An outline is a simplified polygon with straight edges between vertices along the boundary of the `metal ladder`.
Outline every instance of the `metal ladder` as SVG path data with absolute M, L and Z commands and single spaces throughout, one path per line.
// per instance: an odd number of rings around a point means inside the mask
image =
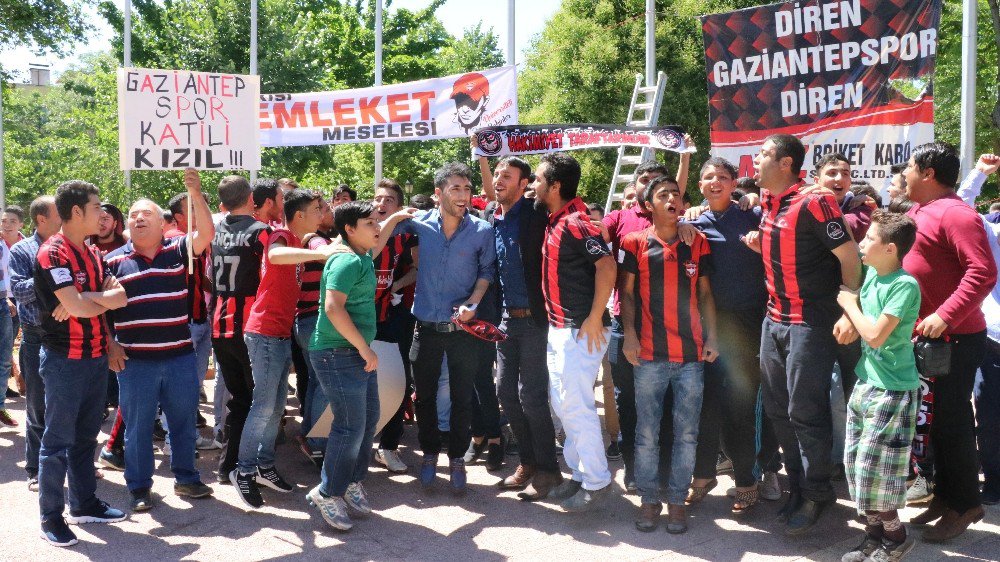
M 634 87 L 627 119 L 625 125 L 630 126 L 651 127 L 656 125 L 662 102 L 666 83 L 666 75 L 662 71 L 658 73 L 655 86 L 643 86 L 644 77 L 641 73 L 636 75 Z M 614 203 L 622 200 L 625 186 L 632 181 L 635 168 L 644 161 L 653 158 L 653 149 L 622 146 L 618 148 L 617 157 L 605 206 L 605 212 L 610 212 L 611 208 Z

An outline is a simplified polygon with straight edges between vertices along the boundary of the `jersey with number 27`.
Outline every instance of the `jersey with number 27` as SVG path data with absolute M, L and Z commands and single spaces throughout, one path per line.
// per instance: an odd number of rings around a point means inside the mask
M 241 338 L 260 284 L 261 262 L 271 228 L 249 215 L 228 215 L 218 223 L 211 247 L 213 291 L 213 307 L 212 318 L 214 338 Z

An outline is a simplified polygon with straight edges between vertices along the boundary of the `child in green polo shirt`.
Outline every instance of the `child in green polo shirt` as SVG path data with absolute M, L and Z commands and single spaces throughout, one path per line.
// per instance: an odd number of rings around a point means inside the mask
M 347 531 L 353 526 L 348 510 L 364 516 L 372 512 L 362 484 L 368 470 L 369 456 L 380 412 L 376 370 L 379 359 L 369 346 L 376 335 L 375 291 L 376 280 L 371 252 L 378 242 L 379 224 L 372 215 L 374 208 L 370 202 L 347 202 L 334 210 L 335 227 L 351 251 L 333 255 L 326 263 L 321 278 L 319 302 L 320 311 L 309 352 L 316 376 L 332 408 L 334 418 L 327 443 L 320 484 L 308 493 L 307 500 L 318 508 L 324 520 L 335 529 Z
M 863 356 L 857 368 L 859 380 L 850 397 L 847 416 L 847 440 L 844 459 L 850 493 L 857 505 L 858 512 L 866 517 L 865 537 L 857 548 L 843 556 L 843 562 L 860 562 L 864 560 L 899 560 L 913 548 L 914 542 L 899 519 L 897 511 L 905 506 L 906 481 L 919 401 L 919 381 L 911 339 L 920 304 L 920 291 L 917 281 L 901 268 L 902 259 L 916 239 L 916 224 L 905 215 L 875 210 L 866 238 L 860 244 L 863 263 L 867 266 L 865 280 L 860 292 L 860 307 L 857 294 L 843 287 L 838 297 L 839 302 L 863 340 Z

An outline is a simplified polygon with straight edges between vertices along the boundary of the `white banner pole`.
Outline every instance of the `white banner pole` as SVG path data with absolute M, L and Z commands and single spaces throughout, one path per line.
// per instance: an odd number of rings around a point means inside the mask
M 131 0 L 125 0 L 124 5 L 124 26 L 123 49 L 123 61 L 125 69 L 132 67 L 131 46 Z M 131 170 L 126 169 L 124 172 L 125 187 L 131 197 Z M 123 126 L 120 122 L 118 126 Z
M 973 0 L 963 0 L 962 65 L 962 88 L 961 92 L 960 133 L 961 178 L 964 179 L 972 169 L 977 159 L 975 142 L 976 120 L 977 40 L 977 2 Z
M 258 75 L 258 0 L 251 0 L 250 45 L 250 69 L 249 71 L 251 75 Z M 251 182 L 256 181 L 258 174 L 258 170 L 250 170 L 250 178 Z
M 375 30 L 375 86 L 382 86 L 383 49 L 383 0 L 376 0 L 376 7 Z M 383 147 L 381 142 L 375 142 L 374 165 L 374 185 L 381 181 L 383 168 Z

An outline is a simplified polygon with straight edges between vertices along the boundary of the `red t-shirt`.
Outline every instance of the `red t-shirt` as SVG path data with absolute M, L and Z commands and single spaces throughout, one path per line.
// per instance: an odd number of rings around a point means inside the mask
M 268 257 L 268 249 L 277 241 L 282 239 L 287 247 L 302 248 L 301 241 L 288 230 L 280 229 L 272 231 L 268 238 L 261 264 L 261 281 L 244 331 L 267 336 L 286 338 L 291 336 L 295 316 L 296 306 L 300 292 L 300 265 L 279 265 L 271 264 Z
M 621 244 L 625 237 L 630 234 L 643 231 L 651 227 L 651 215 L 641 212 L 641 203 L 637 204 L 629 209 L 620 209 L 612 211 L 605 216 L 602 222 L 609 232 L 612 254 L 617 262 L 622 262 L 622 257 L 620 253 Z M 620 315 L 620 296 L 617 287 L 613 292 L 613 305 L 612 314 L 616 316 Z

